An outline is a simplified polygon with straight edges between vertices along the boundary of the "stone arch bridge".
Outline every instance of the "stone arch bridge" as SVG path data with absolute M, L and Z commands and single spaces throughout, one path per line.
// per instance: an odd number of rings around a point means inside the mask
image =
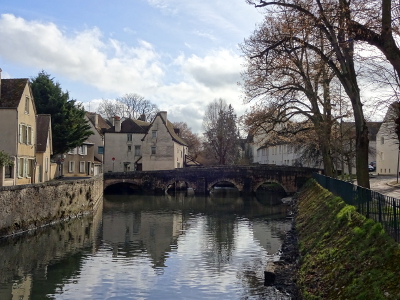
M 283 166 L 259 165 L 257 166 L 233 166 L 205 167 L 187 168 L 170 170 L 152 171 L 110 172 L 104 174 L 104 188 L 117 184 L 123 183 L 133 185 L 140 188 L 145 192 L 167 191 L 168 187 L 178 181 L 185 182 L 188 188 L 192 188 L 196 194 L 208 194 L 216 183 L 224 181 L 232 183 L 243 194 L 253 194 L 263 183 L 272 182 L 279 183 L 288 194 L 295 193 L 308 179 L 312 177 L 312 173 L 319 171 L 318 169 Z

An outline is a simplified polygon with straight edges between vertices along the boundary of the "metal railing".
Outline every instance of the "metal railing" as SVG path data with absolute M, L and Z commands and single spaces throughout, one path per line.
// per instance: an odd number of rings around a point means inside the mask
M 400 200 L 353 184 L 349 182 L 344 181 L 325 176 L 320 174 L 314 173 L 313 178 L 324 188 L 343 199 L 345 203 L 355 206 L 358 212 L 366 217 L 381 223 L 384 229 L 390 236 L 394 238 L 396 242 L 400 242 Z

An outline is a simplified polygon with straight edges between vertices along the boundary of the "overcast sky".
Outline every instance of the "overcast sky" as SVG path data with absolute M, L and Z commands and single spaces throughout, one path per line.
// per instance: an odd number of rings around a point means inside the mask
M 198 1 L 176 0 L 121 0 L 115 1 L 75 0 L 65 1 L 43 0 L 1 0 L 0 31 L 0 67 L 3 71 L 2 78 L 32 78 L 42 70 L 52 75 L 64 90 L 68 90 L 72 98 L 84 103 L 86 110 L 94 111 L 101 99 L 114 99 L 127 93 L 137 93 L 157 104 L 161 110 L 167 110 L 170 121 L 184 121 L 196 132 L 202 132 L 201 125 L 206 105 L 217 98 L 223 98 L 234 107 L 237 114 L 242 115 L 248 105 L 243 105 L 242 96 L 238 83 L 243 66 L 239 44 L 252 33 L 258 23 L 262 21 L 263 15 L 253 7 L 246 4 L 244 0 L 204 0 Z

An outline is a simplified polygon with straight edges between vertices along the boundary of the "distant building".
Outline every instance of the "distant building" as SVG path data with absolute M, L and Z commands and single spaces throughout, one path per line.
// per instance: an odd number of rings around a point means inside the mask
M 179 168 L 184 168 L 188 149 L 187 143 L 179 136 L 179 131 L 173 127 L 172 123 L 167 120 L 167 112 L 159 112 L 151 123 L 140 120 L 125 119 L 122 123 L 120 117 L 115 117 L 113 121 L 113 126 L 105 132 L 104 171 L 126 172 L 137 170 L 165 170 Z

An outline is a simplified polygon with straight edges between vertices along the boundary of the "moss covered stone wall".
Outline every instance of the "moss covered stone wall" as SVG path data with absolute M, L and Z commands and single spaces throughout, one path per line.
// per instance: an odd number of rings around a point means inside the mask
M 355 207 L 347 205 L 339 198 L 334 196 L 328 191 L 324 189 L 313 180 L 310 180 L 301 191 L 298 200 L 298 211 L 296 219 L 301 258 L 298 276 L 298 287 L 304 299 L 372 299 L 376 300 L 383 299 L 400 299 L 400 247 L 393 239 L 386 234 L 380 224 L 368 219 L 357 213 Z

